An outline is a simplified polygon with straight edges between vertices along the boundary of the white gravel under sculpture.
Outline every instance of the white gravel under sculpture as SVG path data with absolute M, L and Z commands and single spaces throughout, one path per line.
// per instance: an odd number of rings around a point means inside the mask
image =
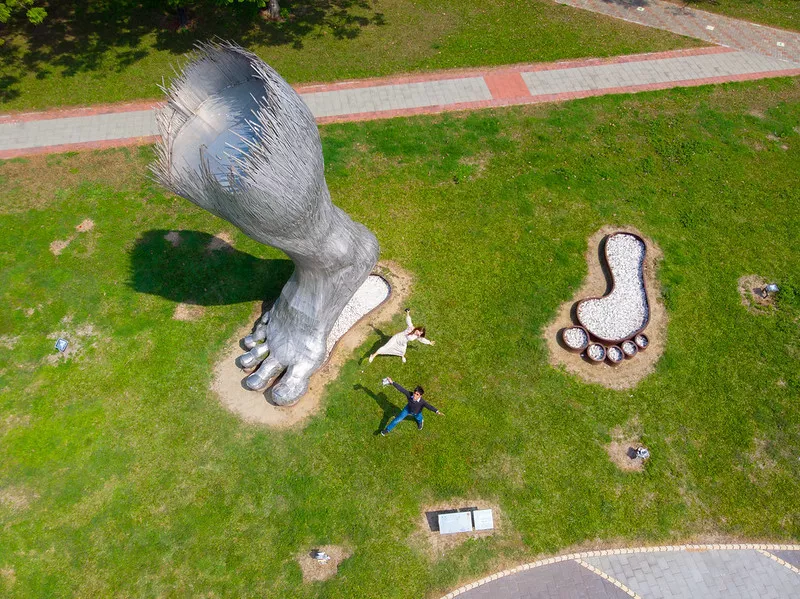
M 363 317 L 387 299 L 390 293 L 390 287 L 386 280 L 377 275 L 370 275 L 349 301 L 336 321 L 327 339 L 326 354 L 327 359 L 338 340 Z
M 593 298 L 581 301 L 577 308 L 577 318 L 580 324 L 593 336 L 606 342 L 615 343 L 628 339 L 644 328 L 649 320 L 649 310 L 643 275 L 643 263 L 646 250 L 644 242 L 638 237 L 628 233 L 615 233 L 606 239 L 605 256 L 614 284 L 611 293 L 602 298 Z

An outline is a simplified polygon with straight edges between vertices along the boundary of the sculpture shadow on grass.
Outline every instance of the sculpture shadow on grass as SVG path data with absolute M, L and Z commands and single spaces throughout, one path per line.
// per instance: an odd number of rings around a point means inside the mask
M 204 306 L 225 305 L 256 301 L 270 302 L 276 298 L 293 271 L 293 263 L 288 259 L 262 259 L 225 245 L 212 250 L 215 245 L 219 246 L 218 239 L 208 233 L 193 231 L 150 230 L 143 234 L 137 241 L 131 254 L 129 285 L 138 292 L 161 296 L 172 301 Z M 168 234 L 173 241 L 167 239 Z

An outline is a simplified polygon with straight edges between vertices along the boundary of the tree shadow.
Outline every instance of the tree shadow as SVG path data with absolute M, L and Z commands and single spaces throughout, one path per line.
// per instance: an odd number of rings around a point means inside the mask
M 354 384 L 353 389 L 357 391 L 363 391 L 372 398 L 383 412 L 379 428 L 373 433 L 376 437 L 382 431 L 395 416 L 401 412 L 402 409 L 389 402 L 385 393 L 376 393 L 370 389 L 360 384 Z
M 8 102 L 17 98 L 20 94 L 19 90 L 13 86 L 19 83 L 20 78 L 18 77 L 7 75 L 0 75 L 0 103 Z M 2 64 L 1 59 L 0 64 Z
M 25 75 L 32 72 L 39 80 L 57 76 L 67 78 L 80 73 L 120 72 L 145 59 L 155 50 L 165 51 L 178 56 L 190 51 L 198 41 L 219 38 L 238 42 L 243 45 L 275 46 L 288 45 L 300 49 L 306 37 L 328 31 L 337 39 L 355 39 L 364 27 L 385 24 L 384 14 L 376 11 L 368 0 L 297 0 L 283 7 L 287 17 L 280 22 L 266 21 L 261 17 L 256 3 L 198 3 L 188 11 L 189 27 L 181 27 L 177 11 L 168 8 L 163 0 L 74 0 L 70 2 L 51 2 L 48 7 L 48 15 L 42 24 L 35 26 L 28 22 L 22 11 L 3 27 L 4 44 L 0 45 L 0 72 L 4 73 L 0 101 L 8 101 L 20 95 L 16 86 Z M 157 93 L 156 81 L 152 81 L 153 95 Z
M 258 300 L 265 301 L 276 298 L 293 271 L 293 263 L 288 259 L 261 259 L 228 246 L 212 251 L 207 248 L 215 237 L 207 233 L 195 231 L 150 230 L 143 234 L 137 241 L 132 251 L 128 285 L 138 292 L 161 296 L 176 302 L 182 302 L 205 306 L 233 304 Z M 166 239 L 167 234 L 175 241 Z

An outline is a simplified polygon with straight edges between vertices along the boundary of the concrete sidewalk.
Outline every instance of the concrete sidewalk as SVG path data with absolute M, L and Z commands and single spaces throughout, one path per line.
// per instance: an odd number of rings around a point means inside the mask
M 592 551 L 542 560 L 496 574 L 448 593 L 443 599 L 461 598 L 467 599 L 627 599 L 631 597 L 642 599 L 795 599 L 800 595 L 800 545 L 692 545 Z
M 565 100 L 605 94 L 633 92 L 775 77 L 800 75 L 800 34 L 756 25 L 655 0 L 556 0 L 569 5 L 700 38 L 725 45 L 650 54 L 492 68 L 444 71 L 412 76 L 361 80 L 296 88 L 320 123 L 372 119 Z M 23 114 L 0 115 L 0 159 L 36 154 L 149 143 L 156 141 L 158 133 L 154 116 L 155 101 Z

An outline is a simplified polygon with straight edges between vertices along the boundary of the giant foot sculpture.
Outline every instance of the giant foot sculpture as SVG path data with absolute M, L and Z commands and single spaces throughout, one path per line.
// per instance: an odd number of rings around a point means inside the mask
M 325 180 L 321 143 L 313 115 L 294 90 L 275 71 L 256 56 L 233 44 L 203 44 L 166 90 L 167 105 L 156 115 L 162 138 L 157 146 L 158 158 L 152 168 L 157 180 L 166 188 L 230 222 L 256 241 L 282 249 L 293 261 L 296 269 L 270 311 L 264 315 L 254 334 L 245 341 L 253 348 L 239 359 L 244 368 L 262 365 L 245 380 L 249 389 L 265 389 L 272 378 L 285 374 L 271 389 L 273 401 L 279 405 L 292 405 L 307 391 L 309 378 L 322 364 L 326 355 L 326 340 L 338 316 L 377 262 L 379 248 L 374 234 L 332 204 Z

